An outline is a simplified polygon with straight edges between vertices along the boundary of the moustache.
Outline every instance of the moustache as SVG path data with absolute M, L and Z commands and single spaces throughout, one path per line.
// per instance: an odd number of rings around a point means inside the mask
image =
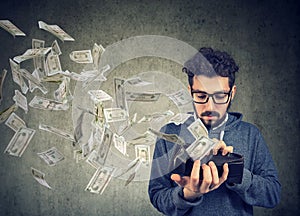
M 214 116 L 219 117 L 220 116 L 218 112 L 212 111 L 206 111 L 202 113 L 201 112 L 201 117 L 208 116 Z

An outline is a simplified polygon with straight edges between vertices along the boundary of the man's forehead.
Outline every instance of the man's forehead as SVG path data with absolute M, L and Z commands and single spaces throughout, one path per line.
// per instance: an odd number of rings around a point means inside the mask
M 210 77 L 202 75 L 197 75 L 199 76 L 194 76 L 193 90 L 194 89 L 202 90 L 208 92 L 225 91 L 229 90 L 229 79 L 228 77 L 214 76 Z

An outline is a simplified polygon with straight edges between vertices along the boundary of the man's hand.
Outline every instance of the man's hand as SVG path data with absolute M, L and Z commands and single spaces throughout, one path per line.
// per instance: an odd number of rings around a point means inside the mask
M 192 200 L 203 195 L 204 194 L 216 189 L 227 180 L 228 173 L 229 173 L 228 165 L 226 162 L 223 166 L 223 173 L 221 177 L 218 176 L 218 172 L 215 163 L 211 161 L 207 164 L 200 164 L 200 160 L 195 160 L 193 166 L 190 176 L 185 176 L 181 177 L 180 175 L 176 174 L 171 174 L 171 179 L 184 188 L 183 191 L 185 199 Z M 216 155 L 218 151 L 222 151 L 222 156 L 233 152 L 233 146 L 227 146 L 223 141 L 219 141 L 219 142 L 213 150 L 213 154 Z M 200 180 L 200 167 L 202 167 L 203 180 Z

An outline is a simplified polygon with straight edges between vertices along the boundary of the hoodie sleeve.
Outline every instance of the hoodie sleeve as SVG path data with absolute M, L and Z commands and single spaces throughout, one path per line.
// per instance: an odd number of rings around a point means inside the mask
M 257 206 L 269 208 L 273 208 L 278 204 L 280 200 L 281 186 L 279 182 L 276 168 L 270 153 L 266 144 L 263 138 L 259 132 L 255 135 L 255 144 L 251 147 L 254 152 L 250 164 L 253 164 L 250 169 L 244 169 L 242 183 L 231 186 L 227 184 L 226 185 L 229 189 L 236 192 L 247 204 Z
M 202 202 L 202 197 L 192 202 L 187 201 L 183 197 L 183 193 L 182 188 L 175 183 L 170 178 L 171 174 L 169 171 L 169 163 L 170 163 L 166 145 L 166 142 L 161 139 L 157 141 L 156 146 L 154 152 L 152 166 L 151 171 L 151 175 L 148 190 L 150 200 L 154 207 L 166 215 L 184 215 L 188 214 L 191 209 L 195 206 Z

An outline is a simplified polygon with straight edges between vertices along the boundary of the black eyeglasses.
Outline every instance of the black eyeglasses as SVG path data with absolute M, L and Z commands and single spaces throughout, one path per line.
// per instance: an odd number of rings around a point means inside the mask
M 191 90 L 191 92 L 193 99 L 194 103 L 200 104 L 204 104 L 208 102 L 209 98 L 212 97 L 214 103 L 217 104 L 224 104 L 228 103 L 229 99 L 231 95 L 231 88 L 229 92 L 216 92 L 212 94 L 210 94 L 206 92 L 198 90 Z

